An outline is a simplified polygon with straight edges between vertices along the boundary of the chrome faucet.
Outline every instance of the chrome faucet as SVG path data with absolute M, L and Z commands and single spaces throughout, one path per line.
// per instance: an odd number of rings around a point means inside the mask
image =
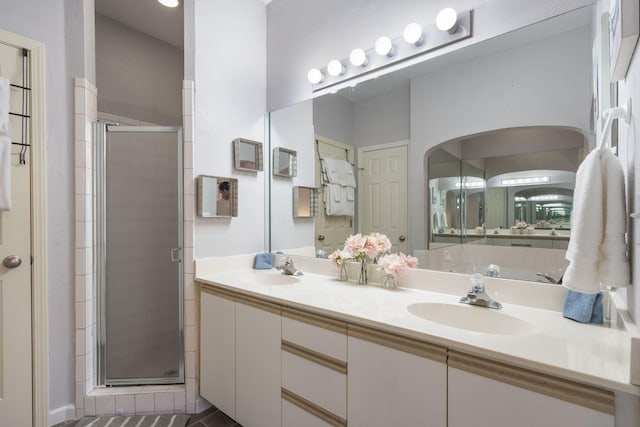
M 469 292 L 468 290 L 467 296 L 461 298 L 459 303 L 463 303 L 497 309 L 502 308 L 502 304 L 491 299 L 485 291 L 484 278 L 480 273 L 475 273 L 471 276 L 472 288 Z
M 278 265 L 274 267 L 283 273 L 283 274 L 297 276 L 302 276 L 303 274 L 301 271 L 296 268 L 294 264 L 292 259 L 289 257 L 287 257 L 282 265 Z
M 487 269 L 486 274 L 487 277 L 500 277 L 500 268 L 499 266 L 494 264 L 490 264 Z

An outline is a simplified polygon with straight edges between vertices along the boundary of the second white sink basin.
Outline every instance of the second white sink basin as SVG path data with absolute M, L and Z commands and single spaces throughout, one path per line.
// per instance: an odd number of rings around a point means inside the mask
M 462 304 L 457 305 L 444 303 L 433 303 L 426 302 L 422 303 L 415 303 L 408 306 L 408 311 L 414 315 L 429 321 L 455 328 L 478 332 L 495 334 L 512 335 L 523 335 L 530 334 L 535 332 L 535 327 L 528 322 L 493 309 Z

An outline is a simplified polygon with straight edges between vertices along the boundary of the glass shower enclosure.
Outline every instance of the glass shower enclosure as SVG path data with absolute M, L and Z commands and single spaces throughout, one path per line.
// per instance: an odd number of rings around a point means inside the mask
M 182 249 L 182 136 L 180 127 L 121 126 L 96 123 L 94 127 L 94 185 L 96 222 L 95 231 L 95 257 L 97 292 L 98 385 L 110 386 L 123 385 L 171 384 L 184 383 Z

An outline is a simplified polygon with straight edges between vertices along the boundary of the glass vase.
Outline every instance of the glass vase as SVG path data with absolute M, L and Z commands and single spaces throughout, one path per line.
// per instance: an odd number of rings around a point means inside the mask
M 347 266 L 346 262 L 344 262 L 340 264 L 339 263 L 338 268 L 337 279 L 341 281 L 348 281 L 348 277 Z
M 366 261 L 363 259 L 361 260 L 360 261 L 360 269 L 358 279 L 358 283 L 361 284 L 367 284 L 368 282 L 367 269 L 367 265 Z
M 386 274 L 384 279 L 383 286 L 386 288 L 397 288 L 398 286 L 398 276 L 394 274 Z

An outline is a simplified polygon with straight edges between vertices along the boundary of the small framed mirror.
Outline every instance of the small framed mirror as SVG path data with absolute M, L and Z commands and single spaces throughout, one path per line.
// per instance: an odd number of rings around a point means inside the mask
M 263 158 L 262 149 L 263 143 L 241 138 L 237 138 L 233 140 L 234 169 L 244 171 L 255 172 L 263 170 Z
M 280 147 L 273 148 L 273 175 L 285 177 L 295 177 L 297 174 L 297 153 L 296 151 Z
M 225 177 L 202 175 L 197 176 L 197 214 L 201 217 L 237 217 L 238 205 L 238 183 L 237 179 Z
M 293 189 L 293 218 L 312 218 L 316 216 L 318 212 L 317 204 L 318 193 L 317 189 L 312 187 L 294 186 Z

